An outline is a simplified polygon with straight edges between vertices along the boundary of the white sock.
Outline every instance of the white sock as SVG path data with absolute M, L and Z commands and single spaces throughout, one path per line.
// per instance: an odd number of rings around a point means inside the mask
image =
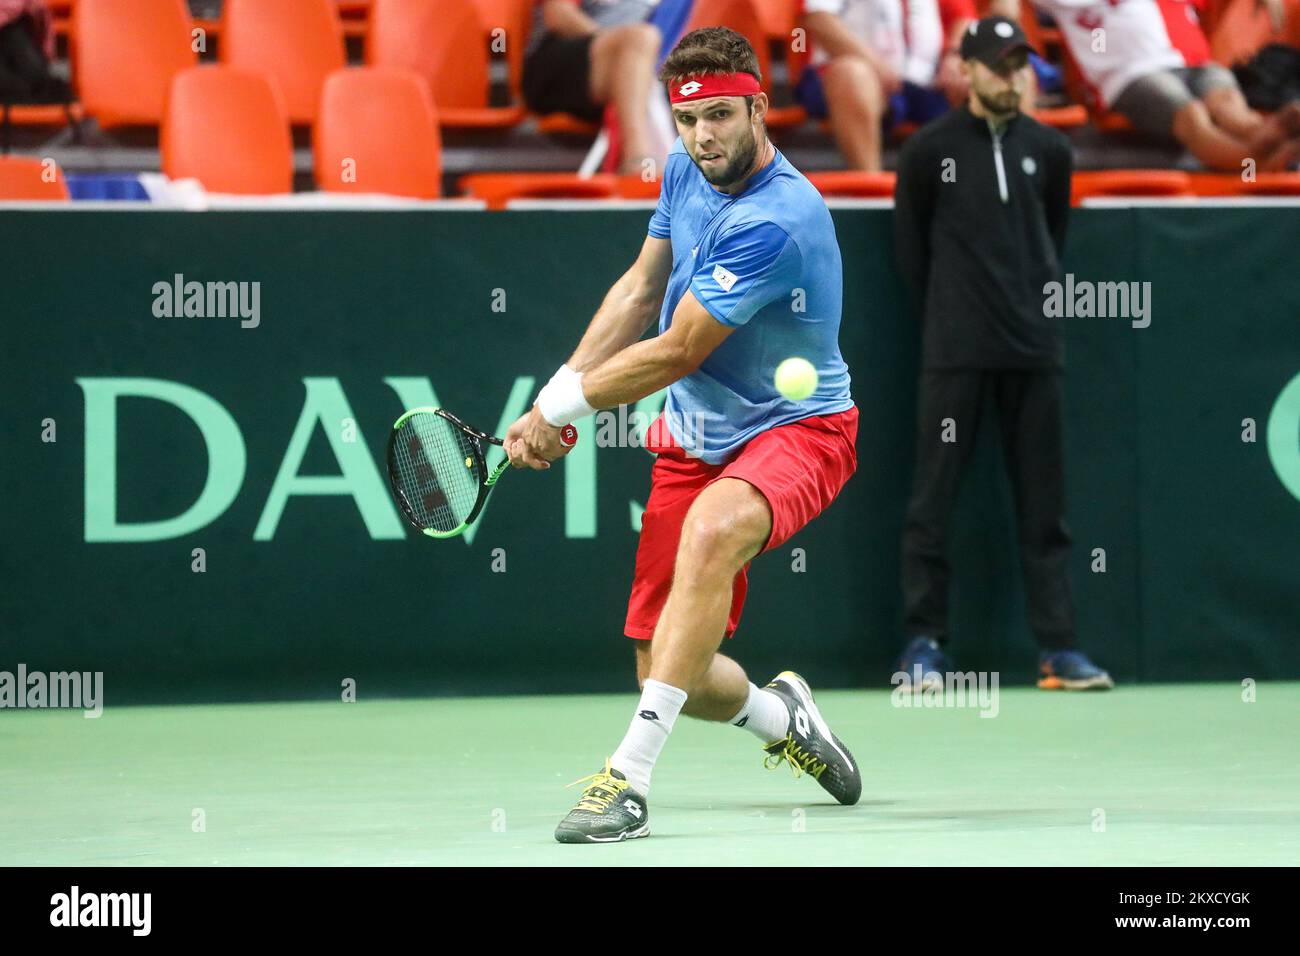
M 743 708 L 728 722 L 734 725 L 750 731 L 766 744 L 785 737 L 788 730 L 790 717 L 786 703 L 774 693 L 759 688 L 751 682 L 747 701 Z
M 633 788 L 644 796 L 648 795 L 653 768 L 688 696 L 685 691 L 652 679 L 647 679 L 634 717 L 622 742 L 610 760 L 611 766 L 623 773 Z

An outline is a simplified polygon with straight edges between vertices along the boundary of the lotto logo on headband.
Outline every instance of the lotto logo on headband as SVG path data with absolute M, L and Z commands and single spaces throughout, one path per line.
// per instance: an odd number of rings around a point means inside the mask
M 760 92 L 760 86 L 757 78 L 748 73 L 734 73 L 730 74 L 711 74 L 692 77 L 674 89 L 670 87 L 670 101 L 674 103 L 718 97 L 741 96 L 751 96 Z

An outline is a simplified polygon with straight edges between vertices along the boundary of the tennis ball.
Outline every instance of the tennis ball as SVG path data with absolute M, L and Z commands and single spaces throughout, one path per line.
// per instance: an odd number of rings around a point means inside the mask
M 809 397 L 817 389 L 818 377 L 815 367 L 807 360 L 801 357 L 792 357 L 780 362 L 775 373 L 775 386 L 780 394 L 793 401 L 801 401 Z

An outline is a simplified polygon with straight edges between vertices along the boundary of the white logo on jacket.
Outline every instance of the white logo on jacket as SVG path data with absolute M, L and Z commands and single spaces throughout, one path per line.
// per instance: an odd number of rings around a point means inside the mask
M 1032 157 L 1026 156 L 1022 158 L 1022 169 L 1026 174 L 1031 176 L 1035 174 L 1037 170 L 1037 165 L 1035 160 Z
M 730 292 L 738 279 L 736 275 L 720 265 L 716 265 L 712 277 L 725 291 Z

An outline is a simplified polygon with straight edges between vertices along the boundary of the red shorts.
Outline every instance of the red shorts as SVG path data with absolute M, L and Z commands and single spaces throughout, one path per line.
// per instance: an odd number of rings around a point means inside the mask
M 658 455 L 652 471 L 651 490 L 643 516 L 634 577 L 624 633 L 634 639 L 651 639 L 670 589 L 682 526 L 690 506 L 703 489 L 720 478 L 740 478 L 754 486 L 766 499 L 772 511 L 773 527 L 763 551 L 778 548 L 828 506 L 856 469 L 857 407 L 843 412 L 807 418 L 765 431 L 751 441 L 726 465 L 711 465 L 687 455 L 658 419 L 647 432 L 646 449 Z M 747 588 L 747 565 L 736 575 L 726 635 L 730 637 L 738 626 Z

